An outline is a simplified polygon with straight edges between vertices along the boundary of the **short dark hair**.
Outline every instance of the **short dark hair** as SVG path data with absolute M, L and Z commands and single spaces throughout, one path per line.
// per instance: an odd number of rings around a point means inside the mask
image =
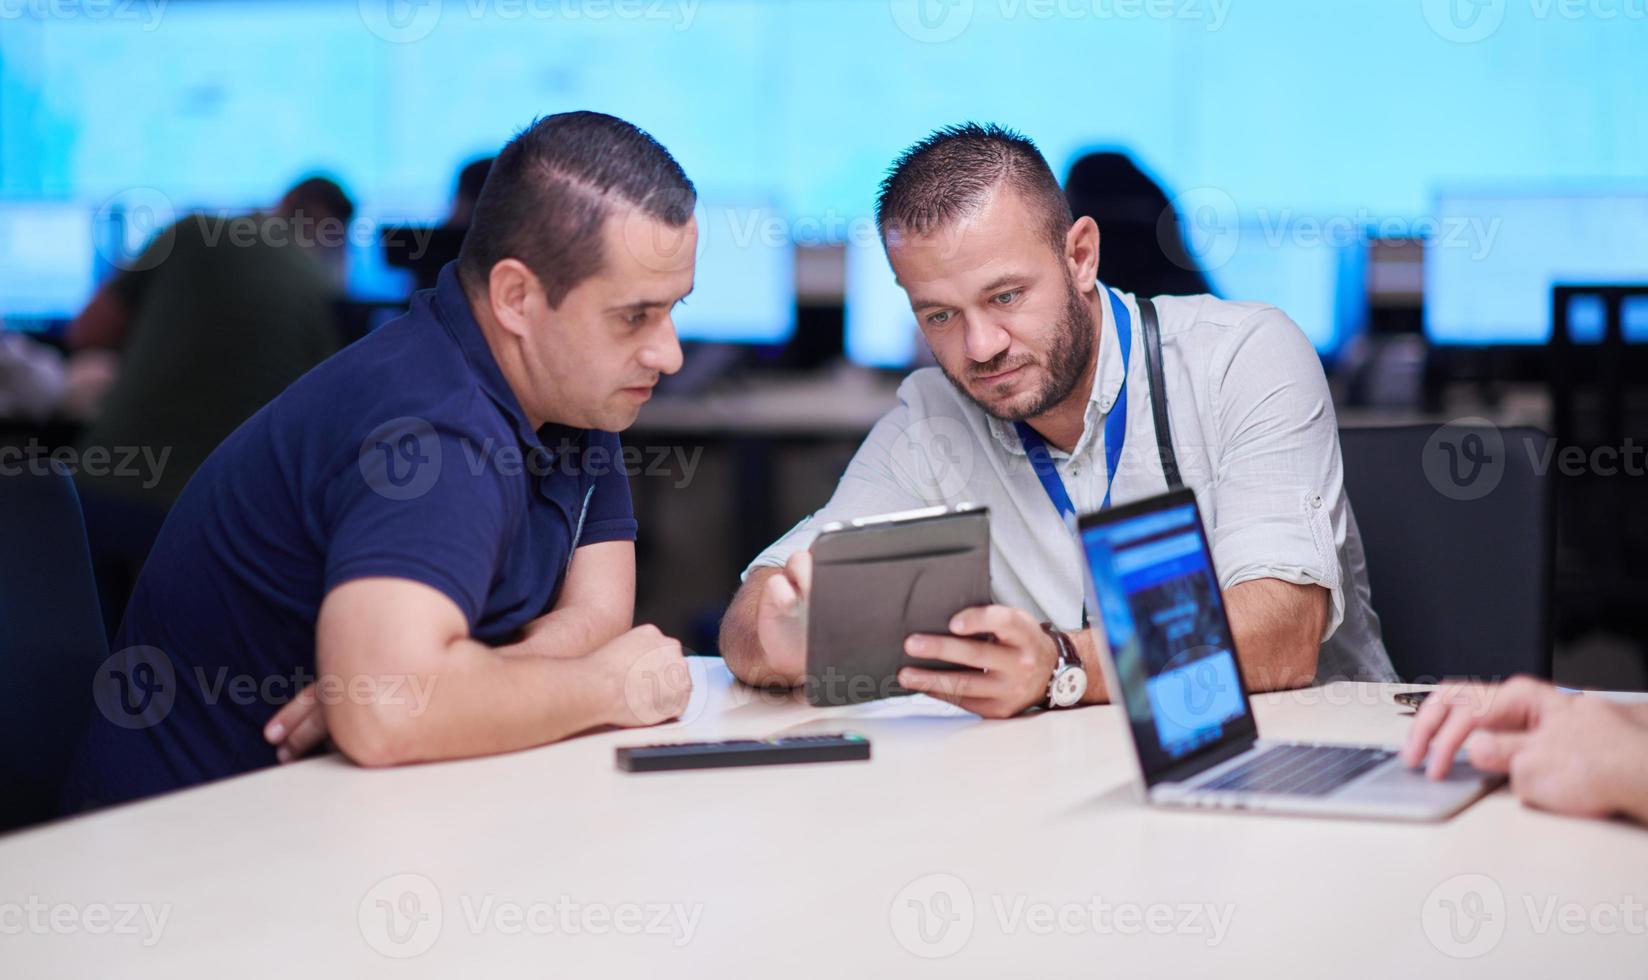
M 316 174 L 304 177 L 284 194 L 283 201 L 293 216 L 299 215 L 315 221 L 334 218 L 346 225 L 353 219 L 355 211 L 354 203 L 339 183 L 327 176 Z
M 558 305 L 573 288 L 602 268 L 601 227 L 616 201 L 636 208 L 673 228 L 687 224 L 696 202 L 695 188 L 675 159 L 653 137 L 626 121 L 602 113 L 579 111 L 539 118 L 506 145 L 493 162 L 476 203 L 473 219 L 460 251 L 458 271 L 467 288 L 485 290 L 492 266 L 508 257 L 520 260 L 537 276 L 552 306 Z
M 1068 203 L 1049 165 L 1032 140 L 1002 125 L 969 123 L 939 129 L 900 154 L 881 184 L 876 209 L 877 226 L 885 244 L 889 231 L 923 235 L 977 210 L 997 187 L 1005 183 L 1017 190 L 1042 215 L 1046 240 L 1061 253 L 1073 220 Z

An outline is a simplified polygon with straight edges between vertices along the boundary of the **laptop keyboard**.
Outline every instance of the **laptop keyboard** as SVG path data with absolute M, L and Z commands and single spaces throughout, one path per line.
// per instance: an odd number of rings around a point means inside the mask
M 1372 748 L 1300 745 L 1287 744 L 1272 747 L 1214 780 L 1197 786 L 1197 790 L 1304 796 L 1323 796 L 1394 757 L 1394 751 Z

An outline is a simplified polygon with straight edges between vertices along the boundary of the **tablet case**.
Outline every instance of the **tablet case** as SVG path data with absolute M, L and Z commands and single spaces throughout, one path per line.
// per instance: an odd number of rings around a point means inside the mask
M 875 520 L 823 531 L 812 545 L 813 570 L 808 622 L 806 697 L 815 706 L 846 705 L 911 693 L 896 683 L 897 670 L 905 664 L 939 669 L 965 669 L 951 663 L 910 658 L 902 648 L 910 633 L 949 634 L 948 621 L 963 608 L 991 604 L 988 509 L 964 505 L 937 513 L 897 520 Z

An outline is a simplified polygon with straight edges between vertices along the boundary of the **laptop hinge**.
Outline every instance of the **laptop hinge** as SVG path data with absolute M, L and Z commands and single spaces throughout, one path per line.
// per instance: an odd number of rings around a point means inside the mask
M 1185 782 L 1206 771 L 1250 750 L 1255 746 L 1257 739 L 1245 738 L 1225 743 L 1221 743 L 1179 762 L 1146 780 L 1148 785 L 1153 786 L 1165 782 Z

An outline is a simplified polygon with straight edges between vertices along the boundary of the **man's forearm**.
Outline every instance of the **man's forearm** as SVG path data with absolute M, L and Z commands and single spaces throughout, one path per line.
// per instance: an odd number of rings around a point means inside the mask
M 1224 597 L 1244 679 L 1251 693 L 1306 687 L 1314 681 L 1318 665 L 1321 638 L 1326 626 L 1328 591 L 1318 586 L 1303 586 L 1274 579 L 1255 579 L 1224 590 Z
M 585 656 L 619 636 L 631 627 L 634 615 L 623 618 L 582 605 L 574 605 L 553 610 L 525 626 L 520 643 L 505 647 L 496 648 L 496 652 L 505 656 L 522 654 L 565 659 Z
M 589 658 L 568 659 L 530 655 L 523 644 L 494 650 L 467 638 L 449 644 L 439 658 L 439 671 L 397 675 L 347 674 L 346 697 L 327 706 L 327 725 L 338 745 L 349 756 L 363 765 L 390 765 L 495 754 L 545 744 L 616 720 L 622 707 L 623 679 L 604 676 L 603 664 Z M 359 694 L 370 687 L 370 703 L 361 703 Z
M 768 661 L 759 636 L 757 615 L 761 591 L 768 577 L 782 572 L 776 568 L 762 568 L 752 572 L 736 593 L 722 619 L 719 641 L 720 652 L 730 672 L 745 684 L 758 687 L 797 687 L 803 682 L 803 677 L 775 669 Z

